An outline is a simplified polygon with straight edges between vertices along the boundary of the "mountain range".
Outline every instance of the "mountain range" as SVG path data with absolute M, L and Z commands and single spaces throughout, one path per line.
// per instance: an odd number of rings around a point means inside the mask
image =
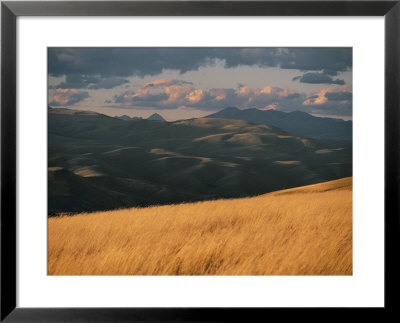
M 235 107 L 229 107 L 218 112 L 207 116 L 209 118 L 216 118 L 242 120 L 257 124 L 264 124 L 277 127 L 290 133 L 320 140 L 341 141 L 352 142 L 352 121 L 345 121 L 341 119 L 327 118 L 316 117 L 304 112 L 296 111 L 287 113 L 285 112 L 273 110 L 261 110 L 254 108 L 241 110 Z
M 129 121 L 134 120 L 140 120 L 144 118 L 133 116 L 135 117 L 130 117 L 126 115 L 121 115 L 123 116 L 115 116 L 115 118 L 117 118 L 121 120 Z M 156 113 L 153 114 L 146 119 L 148 120 L 165 121 L 166 121 L 160 114 Z
M 323 141 L 291 133 L 270 125 L 251 123 L 247 121 L 210 117 L 171 122 L 163 122 L 142 119 L 125 121 L 93 112 L 48 108 L 48 215 L 64 212 L 83 212 L 137 206 L 146 206 L 258 195 L 263 193 L 336 179 L 352 175 L 352 144 Z

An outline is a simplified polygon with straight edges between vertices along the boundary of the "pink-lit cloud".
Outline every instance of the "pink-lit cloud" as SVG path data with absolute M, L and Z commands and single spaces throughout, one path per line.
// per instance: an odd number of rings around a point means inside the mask
M 271 104 L 262 108 L 259 108 L 259 110 L 264 110 L 262 111 L 271 110 L 277 110 L 278 104 L 276 103 L 272 103 L 274 104 Z
M 88 92 L 79 91 L 76 89 L 67 89 L 57 88 L 54 95 L 53 96 L 53 101 L 49 102 L 51 106 L 70 106 L 75 104 L 89 97 L 89 96 Z
M 192 83 L 178 80 L 164 79 L 157 79 L 150 82 L 145 83 L 132 90 L 126 91 L 114 96 L 113 103 L 117 103 L 124 107 L 166 109 L 175 109 L 179 107 L 186 107 L 207 110 L 217 110 L 230 106 L 234 106 L 240 108 L 256 108 L 266 110 L 273 110 L 290 111 L 299 110 L 307 112 L 316 110 L 320 111 L 325 107 L 331 109 L 335 106 L 346 105 L 343 111 L 351 110 L 351 87 L 347 85 L 323 89 L 313 95 L 309 96 L 286 89 L 266 85 L 261 88 L 255 88 L 240 84 L 237 88 L 214 88 L 207 90 L 196 88 Z M 326 93 L 336 94 L 330 96 Z
M 322 89 L 317 93 L 314 95 L 306 99 L 303 103 L 303 105 L 307 106 L 308 105 L 322 105 L 328 102 L 329 96 L 327 93 L 339 93 L 343 92 L 350 93 L 348 92 L 352 90 L 350 85 L 343 85 L 343 86 L 331 88 L 326 88 Z

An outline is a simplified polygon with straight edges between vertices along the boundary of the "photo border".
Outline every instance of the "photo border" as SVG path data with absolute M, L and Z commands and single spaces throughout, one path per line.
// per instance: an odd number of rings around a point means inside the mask
M 0 301 L 1 321 L 14 322 L 46 321 L 51 322 L 87 322 L 91 321 L 108 322 L 126 322 L 130 321 L 153 322 L 179 321 L 183 322 L 224 321 L 252 321 L 270 314 L 271 309 L 278 315 L 295 314 L 316 315 L 315 310 L 324 311 L 324 315 L 339 316 L 338 308 L 158 308 L 16 308 L 17 291 L 16 284 L 16 160 L 16 20 L 18 16 L 385 16 L 385 22 L 385 307 L 381 309 L 364 309 L 369 317 L 395 311 L 399 305 L 395 296 L 399 289 L 399 278 L 396 265 L 398 259 L 400 242 L 399 208 L 400 146 L 399 141 L 400 99 L 400 0 L 394 1 L 81 1 L 5 1 L 1 3 L 1 242 L 1 286 Z M 350 307 L 347 311 L 356 309 Z

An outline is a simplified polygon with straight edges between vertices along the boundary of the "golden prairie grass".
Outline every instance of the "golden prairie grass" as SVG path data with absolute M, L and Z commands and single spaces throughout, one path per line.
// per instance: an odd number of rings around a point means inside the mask
M 352 177 L 340 180 L 280 191 L 255 197 L 143 208 L 136 208 L 49 218 L 48 223 L 48 275 L 352 275 Z

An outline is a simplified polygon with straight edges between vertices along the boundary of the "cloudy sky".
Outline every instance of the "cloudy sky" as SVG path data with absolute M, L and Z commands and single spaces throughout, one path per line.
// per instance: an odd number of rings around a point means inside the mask
M 270 109 L 287 112 L 298 110 L 319 116 L 352 119 L 352 48 L 346 48 L 204 48 L 155 48 L 48 48 L 48 101 L 50 106 L 87 110 L 91 110 L 113 116 L 125 114 L 131 116 L 147 117 L 156 111 L 169 121 L 180 119 L 204 116 L 227 107 Z

